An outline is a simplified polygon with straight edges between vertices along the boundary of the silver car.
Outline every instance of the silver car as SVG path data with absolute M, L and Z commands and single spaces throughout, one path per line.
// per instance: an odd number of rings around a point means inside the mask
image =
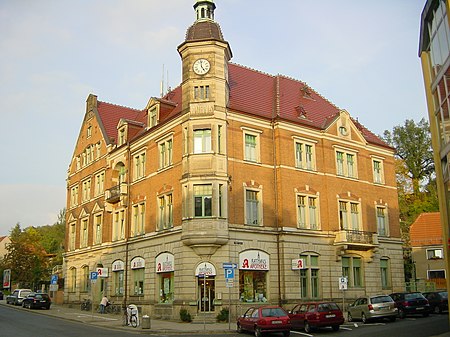
M 357 300 L 348 307 L 348 321 L 350 322 L 358 319 L 365 323 L 369 320 L 387 318 L 391 321 L 395 321 L 397 316 L 397 309 L 395 303 L 391 297 L 387 295 L 378 295 L 374 296 L 370 296 L 358 298 Z

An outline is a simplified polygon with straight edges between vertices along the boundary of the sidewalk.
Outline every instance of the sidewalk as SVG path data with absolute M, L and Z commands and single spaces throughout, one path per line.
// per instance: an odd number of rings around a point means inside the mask
M 145 333 L 159 333 L 170 334 L 191 333 L 212 332 L 227 333 L 236 331 L 236 323 L 232 320 L 230 325 L 231 331 L 228 323 L 187 323 L 179 321 L 171 321 L 150 319 L 150 329 L 142 329 L 141 325 L 136 328 L 122 325 L 122 314 L 102 314 L 94 312 L 82 311 L 78 308 L 72 308 L 62 305 L 52 304 L 50 310 L 38 309 L 33 309 L 33 312 L 41 314 L 79 322 L 117 330 L 129 331 Z M 17 310 L 30 310 L 24 309 L 18 306 L 8 305 L 3 299 L 0 304 Z M 142 317 L 139 317 L 141 322 Z

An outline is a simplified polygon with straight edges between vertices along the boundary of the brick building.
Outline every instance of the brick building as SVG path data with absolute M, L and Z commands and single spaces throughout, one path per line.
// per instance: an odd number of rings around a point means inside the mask
M 103 291 L 115 302 L 135 303 L 146 313 L 155 317 L 176 318 L 182 306 L 195 315 L 199 312 L 216 313 L 231 303 L 232 314 L 239 313 L 250 303 L 279 303 L 288 307 L 302 299 L 342 299 L 339 283 L 339 276 L 348 276 L 347 299 L 368 293 L 386 293 L 404 289 L 403 265 L 393 150 L 345 111 L 338 108 L 303 82 L 283 76 L 274 76 L 230 62 L 233 53 L 214 18 L 215 3 L 210 0 L 198 0 L 194 6 L 196 18 L 178 49 L 182 62 L 182 83 L 163 97 L 151 97 L 145 109 L 133 109 L 99 101 L 95 95 L 88 96 L 85 113 L 69 170 L 67 182 L 67 250 L 65 256 L 65 303 L 77 303 L 92 294 L 96 300 Z M 223 263 L 235 263 L 234 278 L 225 280 Z M 103 274 L 92 286 L 88 274 L 97 269 Z

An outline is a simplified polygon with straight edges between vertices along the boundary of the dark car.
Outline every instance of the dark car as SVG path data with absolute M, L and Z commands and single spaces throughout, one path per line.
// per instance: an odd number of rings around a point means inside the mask
M 389 295 L 395 301 L 398 311 L 398 315 L 400 318 L 404 318 L 408 315 L 415 314 L 419 314 L 425 317 L 429 316 L 430 310 L 430 306 L 428 300 L 419 292 L 403 292 L 401 293 L 394 293 Z
M 448 311 L 448 292 L 446 291 L 434 291 L 432 292 L 427 292 L 423 293 L 424 297 L 429 301 L 430 307 L 430 311 L 436 313 L 441 313 L 444 311 Z
M 358 319 L 365 323 L 370 320 L 381 319 L 387 318 L 391 321 L 395 321 L 397 316 L 397 309 L 395 303 L 391 297 L 387 295 L 376 295 L 372 296 L 367 296 L 356 299 L 353 303 L 349 305 L 348 309 L 348 313 L 347 320 L 350 322 L 356 319 Z
M 285 310 L 278 306 L 262 306 L 260 307 L 251 307 L 241 316 L 237 319 L 237 331 L 241 334 L 244 330 L 247 331 L 254 332 L 255 336 L 259 337 L 266 332 L 272 332 L 270 333 L 281 332 L 285 336 L 290 336 L 291 325 L 289 317 Z
M 333 302 L 305 302 L 297 305 L 288 313 L 291 320 L 292 329 L 304 329 L 306 333 L 310 333 L 314 329 L 322 327 L 331 327 L 334 331 L 338 331 L 340 327 L 344 322 L 343 313 L 337 304 Z
M 2 291 L 0 291 L 0 300 L 3 300 L 4 299 L 4 295 Z
M 51 305 L 51 300 L 48 294 L 44 293 L 30 293 L 22 302 L 22 306 L 25 308 L 30 308 L 28 309 L 37 308 L 43 308 L 49 310 Z

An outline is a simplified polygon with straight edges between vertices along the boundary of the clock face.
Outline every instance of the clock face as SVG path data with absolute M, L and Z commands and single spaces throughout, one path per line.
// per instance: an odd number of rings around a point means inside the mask
M 210 64 L 208 60 L 204 59 L 199 59 L 195 61 L 193 65 L 193 69 L 196 74 L 203 75 L 207 73 L 210 69 Z

